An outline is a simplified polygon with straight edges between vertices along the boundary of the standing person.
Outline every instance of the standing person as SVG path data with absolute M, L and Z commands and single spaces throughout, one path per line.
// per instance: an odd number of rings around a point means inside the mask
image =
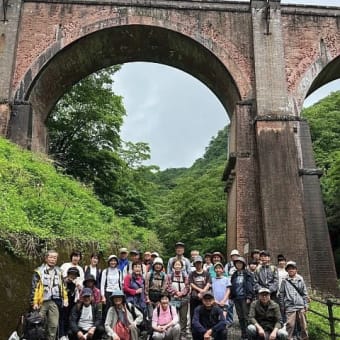
M 163 339 L 168 340 L 180 340 L 180 328 L 179 321 L 177 313 L 176 308 L 169 304 L 169 297 L 166 293 L 162 294 L 159 305 L 154 309 L 152 317 L 152 325 L 153 331 L 152 340 L 161 340 Z
M 102 325 L 102 317 L 101 310 L 97 304 L 93 303 L 92 297 L 92 290 L 89 288 L 84 288 L 82 294 L 82 301 L 80 301 L 72 308 L 70 318 L 70 340 L 85 340 L 89 339 L 98 340 L 102 339 L 102 336 L 104 332 L 104 329 Z
M 217 252 L 213 252 L 211 256 L 211 260 L 212 264 L 209 269 L 209 273 L 211 278 L 212 278 L 216 277 L 216 274 L 214 266 L 217 263 L 223 264 L 224 260 L 224 257 L 221 252 L 219 252 L 215 251 Z
M 119 254 L 118 267 L 123 274 L 125 268 L 128 264 L 129 260 L 128 259 L 128 253 L 129 253 L 127 248 L 124 247 L 119 249 Z
M 125 295 L 121 290 L 113 291 L 110 297 L 112 306 L 109 309 L 105 321 L 105 330 L 110 339 L 115 340 L 125 339 L 138 340 L 138 330 L 137 326 L 143 321 L 143 316 L 141 312 L 136 308 L 132 305 L 126 302 Z
M 212 254 L 210 253 L 206 253 L 204 256 L 204 261 L 203 268 L 204 270 L 209 272 L 210 267 L 212 266 L 211 257 Z
M 288 339 L 292 340 L 296 322 L 298 320 L 300 327 L 302 340 L 307 340 L 309 339 L 307 330 L 306 313 L 308 309 L 308 300 L 307 289 L 305 283 L 302 276 L 297 273 L 297 264 L 293 261 L 288 261 L 286 265 L 286 269 L 288 273 L 288 277 L 283 279 L 280 288 L 279 294 L 279 298 L 280 304 L 285 312 L 287 320 L 286 327 L 288 334 Z
M 203 304 L 195 308 L 193 319 L 192 328 L 192 335 L 194 340 L 205 340 L 210 339 L 219 340 L 223 340 L 227 339 L 227 332 L 225 328 L 226 324 L 225 318 L 222 309 L 215 304 L 214 297 L 211 293 L 205 292 L 202 297 Z
M 145 294 L 145 282 L 144 278 L 142 274 L 142 265 L 139 263 L 133 263 L 132 268 L 133 272 L 125 276 L 124 281 L 124 292 L 126 296 L 126 301 L 136 306 L 144 312 L 146 311 Z
M 145 251 L 143 255 L 143 264 L 144 264 L 146 268 L 146 272 L 148 272 L 150 270 L 152 263 L 151 252 L 149 251 Z
M 281 283 L 283 279 L 287 277 L 286 264 L 286 258 L 281 254 L 277 256 L 278 266 L 277 265 L 278 273 L 278 277 L 279 281 L 278 285 L 279 289 L 278 290 L 280 289 Z
M 236 266 L 235 268 L 234 261 L 236 261 L 240 256 L 240 254 L 238 250 L 237 249 L 233 249 L 230 254 L 230 261 L 227 263 L 226 264 L 224 269 L 225 273 L 226 276 L 231 277 L 231 276 L 236 270 Z M 234 307 L 233 309 L 234 305 L 232 298 L 231 300 L 230 298 L 227 311 L 227 315 L 226 320 L 227 318 L 227 324 L 230 325 L 233 323 Z
M 258 266 L 260 263 L 261 265 L 260 256 L 260 250 L 258 249 L 253 249 L 251 252 L 250 256 L 251 256 L 250 260 L 252 260 L 256 262 Z
M 59 324 L 59 338 L 63 340 L 66 338 L 69 330 L 69 321 L 70 313 L 73 307 L 79 299 L 79 292 L 75 282 L 80 275 L 79 271 L 77 267 L 70 267 L 67 271 L 67 276 L 64 280 L 64 285 L 66 289 L 68 298 L 68 306 L 60 309 Z
M 70 262 L 63 263 L 60 268 L 62 272 L 63 277 L 66 278 L 68 269 L 72 267 L 76 267 L 77 268 L 79 272 L 79 276 L 75 281 L 76 286 L 77 288 L 77 292 L 75 301 L 79 300 L 79 293 L 83 287 L 82 288 L 82 284 L 84 279 L 84 271 L 82 267 L 80 266 L 80 262 L 82 258 L 82 255 L 80 251 L 75 250 L 71 252 L 70 257 Z
M 146 267 L 142 262 L 140 258 L 140 253 L 139 251 L 134 249 L 129 252 L 130 261 L 129 259 L 127 266 L 125 266 L 123 273 L 123 278 L 125 278 L 128 274 L 132 274 L 133 270 L 133 264 L 136 263 L 141 264 L 141 272 L 144 277 L 146 273 Z
M 287 339 L 287 332 L 281 329 L 281 325 L 280 321 L 281 315 L 279 305 L 275 302 L 271 300 L 270 295 L 270 289 L 261 287 L 258 292 L 258 300 L 253 301 L 250 306 L 249 319 L 250 324 L 247 328 L 247 334 L 249 340 L 265 339 L 273 340 L 277 339 L 279 340 L 283 340 Z
M 257 261 L 255 260 L 250 260 L 248 264 L 248 270 L 252 275 L 254 280 L 255 276 L 255 272 L 258 265 Z
M 185 338 L 187 326 L 188 318 L 188 313 L 189 295 L 190 289 L 188 276 L 183 268 L 183 262 L 180 260 L 175 260 L 172 265 L 172 273 L 167 275 L 167 290 L 171 296 L 170 304 L 176 307 L 177 311 L 179 315 L 181 331 L 181 337 Z
M 167 267 L 167 273 L 170 274 L 172 273 L 173 269 L 173 265 L 174 261 L 179 260 L 181 261 L 183 265 L 182 267 L 183 269 L 181 270 L 185 271 L 186 275 L 190 275 L 189 274 L 191 270 L 191 265 L 189 259 L 188 259 L 184 256 L 185 246 L 183 242 L 178 242 L 175 244 L 175 248 L 176 256 L 169 259 Z
M 230 277 L 226 277 L 224 274 L 224 268 L 222 263 L 217 262 L 214 266 L 216 277 L 212 278 L 212 284 L 211 282 L 213 296 L 216 303 L 223 311 L 225 316 L 227 315 L 229 301 L 230 291 Z M 229 324 L 227 319 L 227 324 L 229 327 L 230 323 L 229 321 Z
M 262 250 L 260 253 L 260 258 L 261 264 L 257 268 L 255 272 L 255 292 L 258 292 L 260 288 L 266 288 L 270 290 L 272 300 L 277 301 L 278 283 L 278 271 L 276 266 L 270 264 L 270 253 L 266 250 Z
M 237 249 L 233 249 L 230 254 L 230 261 L 226 263 L 224 270 L 226 274 L 226 275 L 231 276 L 236 270 L 235 266 L 234 265 L 234 261 L 241 256 L 238 250 Z
M 191 271 L 195 270 L 194 260 L 198 255 L 199 257 L 199 251 L 197 250 L 191 250 L 190 255 L 190 259 Z
M 100 258 L 98 253 L 92 253 L 90 257 L 90 264 L 85 266 L 84 269 L 84 276 L 85 278 L 91 275 L 95 278 L 96 283 L 96 287 L 100 287 L 101 269 L 98 267 Z
M 189 275 L 189 281 L 191 289 L 190 302 L 190 318 L 191 324 L 193 318 L 194 310 L 197 306 L 202 304 L 202 297 L 205 292 L 210 288 L 210 276 L 208 272 L 203 270 L 203 261 L 201 256 L 197 256 L 194 260 L 195 271 L 194 269 Z
M 153 311 L 156 306 L 160 301 L 161 296 L 166 292 L 167 284 L 166 275 L 163 270 L 164 269 L 163 260 L 158 257 L 154 259 L 152 267 L 150 271 L 146 274 L 145 281 L 145 300 L 147 304 L 149 317 L 152 317 Z
M 233 299 L 239 320 L 242 336 L 243 340 L 247 338 L 246 331 L 248 319 L 249 307 L 251 302 L 254 298 L 253 289 L 253 277 L 246 269 L 246 260 L 242 257 L 240 257 L 234 261 L 234 263 L 236 270 L 231 277 L 230 297 Z
M 33 309 L 36 310 L 40 309 L 40 314 L 47 320 L 47 340 L 55 340 L 57 336 L 57 331 L 59 319 L 59 308 L 68 306 L 68 299 L 62 276 L 61 269 L 57 266 L 58 254 L 55 250 L 48 250 L 45 256 L 45 262 L 39 267 L 35 269 L 32 280 L 31 299 L 31 304 Z
M 100 287 L 101 295 L 103 304 L 105 304 L 104 315 L 105 316 L 107 311 L 110 306 L 110 301 L 111 303 L 110 297 L 113 291 L 122 290 L 123 284 L 123 277 L 122 273 L 118 267 L 118 257 L 115 255 L 110 255 L 107 260 L 108 267 L 102 271 L 101 288 Z

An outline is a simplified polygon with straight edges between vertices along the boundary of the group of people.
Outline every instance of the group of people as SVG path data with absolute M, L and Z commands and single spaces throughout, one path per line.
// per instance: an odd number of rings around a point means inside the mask
M 102 271 L 99 267 L 99 256 L 95 253 L 91 255 L 90 264 L 84 268 L 80 266 L 81 253 L 76 251 L 70 253 L 70 261 L 57 267 L 58 253 L 54 250 L 50 250 L 46 253 L 44 263 L 34 271 L 32 283 L 31 300 L 32 308 L 39 311 L 46 319 L 46 336 L 48 340 L 61 339 L 79 340 L 92 339 L 137 340 L 142 332 L 151 339 L 184 340 L 190 331 L 194 340 L 218 340 L 227 339 L 228 329 L 233 323 L 234 306 L 238 316 L 242 339 L 293 339 L 297 323 L 302 340 L 308 339 L 307 327 L 305 313 L 308 307 L 308 298 L 306 286 L 303 279 L 297 272 L 296 262 L 286 260 L 281 254 L 278 258 L 278 265 L 271 264 L 269 251 L 253 249 L 249 262 L 235 248 L 230 254 L 230 259 L 225 263 L 223 254 L 219 252 L 208 253 L 202 257 L 197 250 L 192 250 L 189 259 L 184 256 L 185 246 L 181 241 L 175 244 L 175 256 L 170 258 L 166 266 L 157 252 L 146 252 L 142 255 L 136 250 L 120 249 L 118 256 L 110 254 Z

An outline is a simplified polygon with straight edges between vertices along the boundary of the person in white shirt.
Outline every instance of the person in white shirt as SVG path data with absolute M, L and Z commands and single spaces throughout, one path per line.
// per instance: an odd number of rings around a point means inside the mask
M 70 340 L 101 339 L 104 332 L 104 328 L 102 324 L 102 320 L 101 311 L 98 307 L 98 305 L 92 303 L 92 290 L 89 288 L 84 288 L 82 294 L 82 302 L 77 303 L 72 309 L 70 317 Z
M 108 266 L 107 268 L 103 270 L 101 278 L 101 288 L 100 286 L 102 301 L 105 305 L 104 314 L 106 317 L 106 313 L 110 306 L 110 297 L 113 291 L 122 290 L 123 284 L 123 277 L 122 273 L 118 267 L 118 257 L 115 255 L 110 255 L 107 260 Z

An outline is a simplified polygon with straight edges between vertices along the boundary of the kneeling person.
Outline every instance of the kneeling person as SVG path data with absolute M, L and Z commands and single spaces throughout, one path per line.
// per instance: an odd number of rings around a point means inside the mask
M 179 319 L 177 313 L 176 308 L 169 304 L 169 296 L 166 294 L 162 294 L 160 302 L 160 305 L 155 308 L 153 312 L 152 321 L 152 327 L 154 331 L 152 339 L 157 340 L 165 339 L 170 340 L 180 340 L 180 330 Z
M 223 340 L 227 338 L 226 321 L 223 311 L 214 301 L 214 297 L 211 293 L 207 292 L 202 296 L 202 301 L 203 305 L 201 305 L 195 308 L 192 325 L 192 331 L 193 339 L 198 340 L 203 340 L 212 337 L 216 340 Z
M 104 332 L 104 329 L 102 325 L 102 317 L 101 310 L 99 309 L 97 304 L 92 303 L 93 296 L 91 288 L 84 288 L 82 294 L 82 301 L 73 306 L 70 317 L 70 340 L 101 339 Z
M 137 326 L 143 321 L 143 314 L 136 308 L 130 303 L 126 303 L 126 299 L 124 293 L 120 290 L 112 292 L 111 297 L 110 296 L 112 306 L 109 309 L 106 317 L 105 324 L 105 330 L 110 339 L 117 340 L 128 338 L 132 340 L 138 340 L 138 330 Z
M 270 290 L 266 288 L 260 288 L 258 292 L 258 300 L 253 301 L 250 306 L 249 319 L 250 324 L 247 329 L 248 339 L 266 339 L 273 340 L 278 339 L 283 340 L 287 339 L 287 332 L 281 328 L 280 320 L 281 318 L 280 308 L 278 304 L 270 299 Z

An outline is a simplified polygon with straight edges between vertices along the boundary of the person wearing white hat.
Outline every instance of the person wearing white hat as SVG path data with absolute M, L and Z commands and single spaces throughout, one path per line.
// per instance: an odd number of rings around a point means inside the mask
M 110 255 L 107 260 L 108 267 L 103 270 L 101 280 L 101 289 L 100 287 L 101 293 L 102 301 L 105 305 L 105 316 L 107 311 L 110 306 L 110 297 L 113 291 L 121 290 L 123 286 L 123 276 L 121 271 L 118 267 L 118 257 L 115 255 Z
M 288 277 L 284 278 L 282 281 L 279 292 L 279 301 L 282 308 L 285 312 L 287 318 L 286 329 L 288 333 L 288 339 L 293 339 L 293 335 L 295 327 L 296 322 L 298 319 L 300 325 L 301 337 L 302 340 L 307 340 L 308 338 L 307 326 L 306 317 L 306 312 L 308 309 L 308 303 L 309 299 L 307 293 L 307 289 L 303 277 L 297 273 L 297 264 L 293 261 L 287 261 L 285 268 L 288 273 Z
M 164 266 L 163 261 L 160 257 L 156 257 L 153 262 L 151 270 L 146 274 L 145 281 L 145 300 L 147 304 L 150 318 L 153 312 L 154 307 L 160 302 L 161 295 L 165 293 L 167 285 L 166 275 L 164 271 L 163 272 Z
M 279 305 L 275 302 L 271 300 L 270 296 L 271 292 L 268 288 L 262 287 L 258 290 L 258 300 L 253 301 L 250 306 L 249 317 L 249 321 L 250 323 L 247 329 L 248 340 L 254 340 L 260 338 L 274 340 L 274 339 L 283 340 L 287 339 L 288 335 L 286 331 L 282 329 L 280 321 L 281 317 L 280 309 Z

